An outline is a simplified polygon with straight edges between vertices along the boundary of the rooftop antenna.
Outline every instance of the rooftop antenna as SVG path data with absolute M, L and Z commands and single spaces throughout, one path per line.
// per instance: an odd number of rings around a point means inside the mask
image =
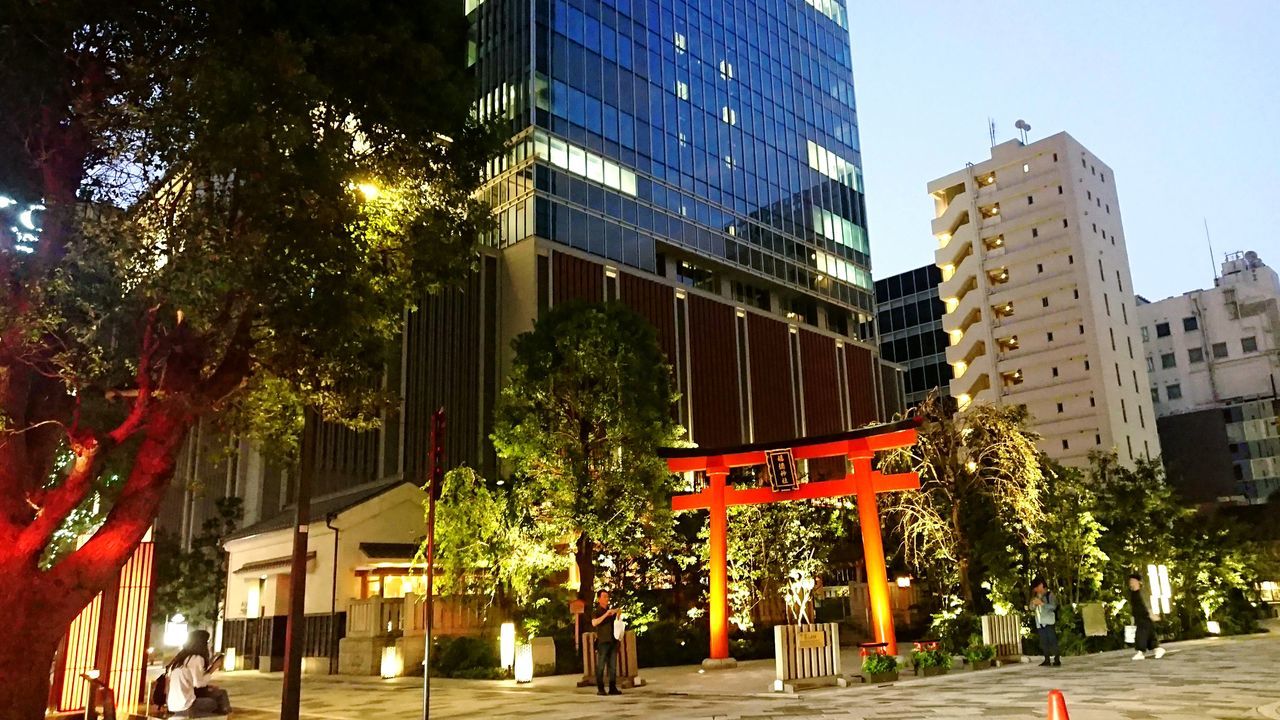
M 1020 131 L 1021 142 L 1025 145 L 1028 141 L 1028 133 L 1032 127 L 1024 120 L 1020 119 L 1015 122 L 1015 128 Z
M 988 120 L 988 124 L 990 143 L 991 147 L 994 148 L 996 144 L 996 125 L 993 118 L 989 117 Z
M 1218 266 L 1216 259 L 1216 255 L 1213 249 L 1211 238 L 1207 221 L 1207 217 L 1203 218 L 1206 240 L 1210 254 L 1213 274 L 1215 282 L 1219 279 Z

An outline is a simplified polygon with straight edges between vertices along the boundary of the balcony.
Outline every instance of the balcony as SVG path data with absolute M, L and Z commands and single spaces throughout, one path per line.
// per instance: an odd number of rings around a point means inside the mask
M 1010 371 L 1000 373 L 1002 387 L 1008 389 L 1020 385 L 1024 382 L 1024 376 L 1021 369 Z
M 998 267 L 987 271 L 987 277 L 989 285 L 993 288 L 1008 283 L 1010 278 L 1008 268 L 1006 267 Z

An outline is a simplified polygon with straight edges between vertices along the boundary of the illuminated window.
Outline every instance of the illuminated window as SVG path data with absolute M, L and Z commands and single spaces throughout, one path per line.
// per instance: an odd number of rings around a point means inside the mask
M 727 61 L 722 60 L 719 65 L 720 73 L 723 79 L 734 79 L 734 72 L 732 64 Z
M 689 97 L 689 87 L 687 83 L 677 80 L 676 83 L 676 95 L 681 99 L 686 101 Z
M 736 125 L 736 112 L 734 109 L 727 107 L 722 107 L 722 121 L 730 125 Z
M 535 154 L 559 168 L 632 196 L 636 195 L 636 178 L 634 172 L 607 159 L 539 131 L 535 133 L 533 145 Z
M 820 173 L 860 192 L 863 192 L 861 171 L 854 163 L 850 162 L 812 141 L 808 141 L 807 145 L 809 166 Z
M 685 35 L 677 31 L 674 36 L 674 44 L 679 54 L 683 54 L 687 49 L 687 39 Z

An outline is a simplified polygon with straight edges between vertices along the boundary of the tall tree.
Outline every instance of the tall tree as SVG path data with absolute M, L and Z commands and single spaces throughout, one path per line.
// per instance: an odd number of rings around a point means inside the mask
M 512 370 L 499 402 L 493 439 L 501 456 L 510 462 L 517 477 L 517 492 L 539 520 L 576 539 L 575 555 L 584 599 L 593 592 L 598 558 L 603 548 L 611 553 L 635 554 L 649 550 L 671 527 L 668 505 L 672 484 L 666 466 L 654 451 L 678 440 L 682 429 L 673 421 L 672 408 L 677 397 L 654 330 L 642 317 L 620 303 L 594 304 L 571 302 L 555 306 L 528 332 L 515 339 Z
M 357 390 L 384 360 L 406 304 L 464 273 L 473 261 L 472 243 L 491 223 L 488 209 L 474 198 L 485 163 L 497 150 L 491 135 L 470 119 L 471 81 L 464 68 L 466 27 L 453 1 L 379 3 L 357 0 L 278 4 L 231 0 L 120 0 L 116 2 L 4 0 L 0 13 L 0 195 L 46 208 L 19 236 L 0 232 L 0 571 L 0 612 L 8 626 L 0 645 L 0 720 L 42 717 L 54 649 L 76 613 L 113 578 L 153 521 L 188 429 L 202 415 L 244 402 L 248 380 L 268 375 L 331 418 L 365 418 L 378 396 Z M 92 493 L 107 466 L 119 468 L 123 482 L 104 522 L 84 545 L 43 569 L 39 561 L 61 525 Z M 64 471 L 54 473 L 59 447 L 73 456 Z
M 468 467 L 460 467 L 446 473 L 437 509 L 436 528 L 436 545 L 439 549 L 436 565 L 440 575 L 435 586 L 441 595 L 467 595 L 484 597 L 488 606 L 496 605 L 505 616 L 510 616 L 512 603 L 523 603 L 531 596 L 541 580 L 564 567 L 561 554 L 555 551 L 552 537 L 547 536 L 546 529 L 531 522 L 521 506 L 503 488 L 490 489 L 481 475 Z M 419 555 L 425 558 L 425 541 Z
M 885 467 L 918 471 L 922 485 L 918 492 L 894 493 L 881 499 L 897 527 L 907 561 L 940 584 L 947 594 L 959 599 L 970 612 L 979 611 L 974 602 L 990 603 L 988 595 L 978 596 L 984 578 L 994 574 L 1012 577 L 1020 553 L 1011 549 L 1024 546 L 1036 537 L 1043 515 L 1043 477 L 1036 435 L 1028 429 L 1027 410 L 1018 406 L 976 404 L 955 415 L 935 394 L 917 408 L 924 419 L 916 445 L 891 452 L 884 460 Z

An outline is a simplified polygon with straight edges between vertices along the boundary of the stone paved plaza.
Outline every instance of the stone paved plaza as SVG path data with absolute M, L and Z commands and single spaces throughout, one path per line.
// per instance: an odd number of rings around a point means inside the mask
M 1046 694 L 1054 688 L 1064 691 L 1072 720 L 1167 718 L 1280 718 L 1280 632 L 1263 635 L 1172 644 L 1165 659 L 1134 662 L 1126 652 L 1065 659 L 1063 667 L 1055 669 L 1023 664 L 976 672 L 954 670 L 947 676 L 925 679 L 908 677 L 893 685 L 813 689 L 790 697 L 763 693 L 772 676 L 772 662 L 744 662 L 736 670 L 699 674 L 696 668 L 658 668 L 641 671 L 649 686 L 627 692 L 623 697 L 597 698 L 593 688 L 578 689 L 570 677 L 538 678 L 532 686 L 519 687 L 503 682 L 438 680 L 433 682 L 432 718 L 521 718 L 525 720 L 571 720 L 591 718 L 766 720 L 793 718 L 903 719 L 928 718 L 1046 718 Z M 409 720 L 421 716 L 421 680 L 308 677 L 303 686 L 303 716 L 308 720 Z M 265 720 L 278 716 L 281 676 L 246 672 L 221 678 L 239 709 L 234 718 Z

